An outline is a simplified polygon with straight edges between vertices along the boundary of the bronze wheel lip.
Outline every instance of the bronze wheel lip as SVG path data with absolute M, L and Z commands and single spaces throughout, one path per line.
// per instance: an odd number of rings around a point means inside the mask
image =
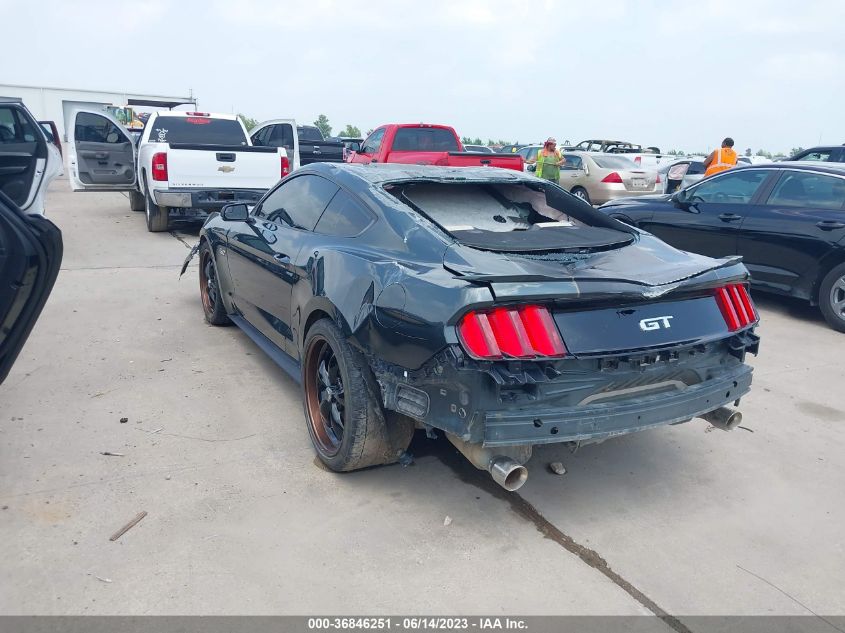
M 206 272 L 206 267 L 210 264 L 214 268 L 214 264 L 210 253 L 205 253 L 200 262 L 199 279 L 201 294 L 201 298 L 205 312 L 209 315 L 213 314 L 215 308 L 208 291 L 208 276 Z
M 304 391 L 308 423 L 315 446 L 320 454 L 330 458 L 336 456 L 340 450 L 343 439 L 342 433 L 338 438 L 332 430 L 321 409 L 319 389 L 320 382 L 319 371 L 321 359 L 328 360 L 337 359 L 337 355 L 328 340 L 323 335 L 317 335 L 310 342 L 304 358 Z M 330 355 L 326 358 L 326 349 Z

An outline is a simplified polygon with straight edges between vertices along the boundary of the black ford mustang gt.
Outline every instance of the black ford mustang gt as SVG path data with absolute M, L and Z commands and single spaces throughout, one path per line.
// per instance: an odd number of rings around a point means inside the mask
M 506 169 L 316 164 L 298 170 L 269 191 L 250 212 L 245 205 L 233 204 L 207 219 L 192 255 L 198 251 L 201 299 L 207 321 L 219 326 L 233 321 L 303 385 L 305 417 L 318 457 L 333 470 L 343 471 L 396 461 L 407 448 L 415 428 L 440 429 L 477 467 L 489 470 L 498 483 L 511 491 L 525 482 L 532 445 L 555 442 L 583 443 L 701 416 L 722 429 L 734 428 L 742 416 L 724 405 L 737 402 L 750 388 L 752 369 L 744 363 L 745 352 L 757 352 L 757 315 L 746 290 L 748 273 L 737 258 L 713 259 L 676 250 L 655 238 L 603 214 L 553 184 Z

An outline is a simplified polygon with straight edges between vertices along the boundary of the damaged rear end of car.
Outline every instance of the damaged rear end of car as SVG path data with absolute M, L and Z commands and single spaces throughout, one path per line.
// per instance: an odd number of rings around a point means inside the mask
M 679 251 L 643 232 L 604 216 L 554 185 L 527 179 L 476 179 L 469 175 L 457 179 L 407 179 L 386 183 L 383 189 L 444 239 L 442 272 L 450 281 L 434 292 L 428 278 L 411 274 L 392 282 L 402 288 L 402 306 L 376 301 L 376 320 L 388 339 L 405 346 L 407 359 L 420 357 L 411 351 L 425 339 L 436 351 L 423 362 L 396 362 L 368 342 L 371 366 L 381 388 L 384 407 L 414 419 L 420 428 L 440 430 L 476 467 L 486 470 L 506 489 L 515 490 L 525 482 L 533 445 L 564 442 L 574 447 L 641 430 L 703 418 L 724 431 L 737 427 L 742 415 L 734 409 L 750 388 L 753 369 L 745 363 L 745 354 L 758 352 L 757 314 L 748 293 L 748 273 L 739 258 L 713 259 Z

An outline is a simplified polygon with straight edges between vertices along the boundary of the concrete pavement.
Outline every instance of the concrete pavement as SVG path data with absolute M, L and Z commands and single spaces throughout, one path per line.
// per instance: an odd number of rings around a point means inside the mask
M 203 322 L 194 264 L 180 281 L 177 273 L 197 230 L 150 235 L 121 194 L 72 194 L 64 180 L 54 182 L 47 200 L 48 216 L 64 230 L 65 258 L 54 292 L 0 395 L 0 548 L 5 572 L 0 580 L 0 612 L 7 614 L 309 614 L 342 613 L 643 614 L 663 610 L 677 614 L 845 614 L 845 505 L 844 365 L 838 355 L 845 337 L 827 328 L 815 310 L 793 302 L 760 297 L 762 349 L 751 394 L 743 401 L 744 428 L 725 434 L 700 421 L 616 439 L 572 453 L 560 447 L 540 447 L 529 465 L 530 479 L 518 495 L 508 495 L 466 464 L 448 443 L 415 439 L 416 463 L 337 476 L 316 465 L 302 414 L 299 388 L 236 328 L 213 328 Z M 108 537 L 142 509 L 149 515 L 115 543 Z M 561 478 L 545 470 L 550 461 L 563 461 L 569 472 Z

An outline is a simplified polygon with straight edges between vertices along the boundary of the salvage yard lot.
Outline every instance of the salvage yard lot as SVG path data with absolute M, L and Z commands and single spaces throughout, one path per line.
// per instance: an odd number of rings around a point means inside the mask
M 843 335 L 828 328 L 815 308 L 756 294 L 762 341 L 751 394 L 742 401 L 743 428 L 725 434 L 700 420 L 613 440 L 572 453 L 560 446 L 539 447 L 529 464 L 529 481 L 518 493 L 506 494 L 484 473 L 475 470 L 445 441 L 414 440 L 415 462 L 338 476 L 317 465 L 303 418 L 299 388 L 238 329 L 206 326 L 199 300 L 196 263 L 180 281 L 178 268 L 197 236 L 196 228 L 151 235 L 120 194 L 71 194 L 66 180 L 57 180 L 47 198 L 47 214 L 64 232 L 65 258 L 54 292 L 0 395 L 0 550 L 5 570 L 0 585 L 0 610 L 6 614 L 442 613 L 637 614 L 659 608 L 678 614 L 845 614 L 845 504 L 845 416 Z M 108 537 L 143 509 L 149 516 L 114 543 Z M 546 465 L 561 460 L 569 471 L 563 477 L 549 473 Z

